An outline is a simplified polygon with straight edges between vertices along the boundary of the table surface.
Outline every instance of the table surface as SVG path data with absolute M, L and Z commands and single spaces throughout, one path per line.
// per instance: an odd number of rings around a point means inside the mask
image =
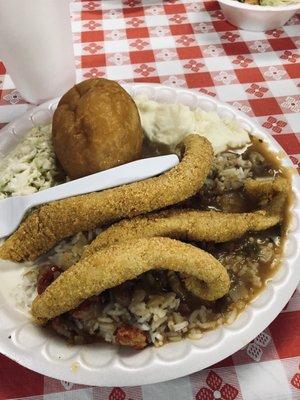
M 217 1 L 170 0 L 166 1 L 144 0 L 119 0 L 85 1 L 71 2 L 73 34 L 78 81 L 92 77 L 105 77 L 123 82 L 159 82 L 167 85 L 192 88 L 229 103 L 256 120 L 282 145 L 300 172 L 300 44 L 300 14 L 296 15 L 282 28 L 262 33 L 241 31 L 226 22 Z M 128 388 L 97 388 L 78 385 L 49 378 L 30 371 L 0 355 L 0 399 L 53 399 L 166 400 L 170 399 L 191 400 L 211 400 L 215 399 L 232 400 L 277 400 L 300 399 L 300 287 L 298 287 L 288 305 L 268 328 L 241 350 L 220 363 L 200 372 L 167 383 Z M 30 106 L 22 99 L 5 70 L 5 66 L 0 61 L 0 127 L 22 114 Z

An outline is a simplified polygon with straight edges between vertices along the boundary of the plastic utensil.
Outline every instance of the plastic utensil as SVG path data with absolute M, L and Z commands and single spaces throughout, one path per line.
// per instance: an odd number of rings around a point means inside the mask
M 177 165 L 180 162 L 176 154 L 149 158 L 139 160 L 85 177 L 56 186 L 33 194 L 22 196 L 11 197 L 0 201 L 0 238 L 10 235 L 19 225 L 26 211 L 35 206 L 70 197 L 111 188 L 138 181 L 149 178 L 162 173 Z

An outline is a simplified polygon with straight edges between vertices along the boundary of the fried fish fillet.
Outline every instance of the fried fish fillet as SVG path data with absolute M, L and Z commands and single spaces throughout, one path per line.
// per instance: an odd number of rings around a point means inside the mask
M 226 270 L 218 260 L 208 253 L 191 245 L 167 238 L 157 237 L 155 238 L 144 238 L 111 246 L 99 251 L 92 255 L 81 260 L 59 276 L 41 295 L 37 296 L 32 305 L 32 314 L 38 324 L 43 324 L 53 318 L 77 307 L 82 301 L 107 289 L 112 288 L 126 281 L 131 280 L 152 269 L 167 269 L 186 274 L 184 281 L 187 287 L 192 289 L 194 294 L 205 300 L 215 300 L 225 295 L 229 291 L 230 280 Z
M 278 177 L 270 178 L 250 179 L 252 178 L 246 179 L 244 184 L 244 188 L 247 194 L 251 197 L 257 199 L 265 200 L 269 200 L 273 198 L 277 193 L 286 193 L 290 191 L 290 183 L 288 179 L 280 176 Z
M 170 205 L 178 203 L 195 194 L 203 184 L 211 167 L 213 156 L 212 146 L 208 140 L 197 135 L 188 135 L 181 144 L 183 155 L 182 161 L 175 167 L 163 175 L 142 181 L 95 193 L 68 198 L 45 205 L 29 215 L 12 236 L 8 238 L 0 249 L 0 258 L 16 261 L 33 260 L 50 249 L 61 240 L 82 231 L 91 229 L 123 218 L 135 216 L 163 208 Z
M 289 179 L 281 176 L 277 177 L 271 178 L 247 179 L 244 185 L 244 189 L 247 195 L 251 198 L 256 200 L 261 207 L 267 208 L 269 213 L 275 215 L 275 214 L 279 215 L 286 211 L 286 205 L 290 200 L 289 195 L 291 192 L 291 183 Z
M 204 241 L 223 242 L 232 240 L 240 237 L 249 231 L 258 231 L 266 229 L 279 223 L 280 219 L 280 215 L 270 215 L 265 211 L 260 211 L 249 213 L 228 213 L 213 211 L 202 211 L 178 209 L 176 210 L 170 210 L 139 217 L 129 220 L 124 220 L 111 226 L 106 230 L 100 233 L 96 238 L 84 251 L 83 257 L 89 256 L 100 249 L 118 242 L 122 242 L 144 237 L 152 237 L 157 236 L 168 237 L 185 241 Z

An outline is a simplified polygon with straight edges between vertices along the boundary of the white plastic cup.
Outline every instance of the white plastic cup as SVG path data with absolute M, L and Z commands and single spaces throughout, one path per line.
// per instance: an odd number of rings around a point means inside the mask
M 70 0 L 0 0 L 0 57 L 3 61 L 17 89 L 25 100 L 31 103 L 37 104 L 61 95 L 75 84 L 76 77 L 69 4 Z

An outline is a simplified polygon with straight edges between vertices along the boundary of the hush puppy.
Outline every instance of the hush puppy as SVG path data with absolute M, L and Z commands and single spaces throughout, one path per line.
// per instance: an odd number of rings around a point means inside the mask
M 100 78 L 93 78 L 77 84 L 62 97 L 54 114 L 53 118 L 52 133 L 54 150 L 60 164 L 71 179 L 75 179 L 135 160 L 140 157 L 143 137 L 139 114 L 136 106 L 132 98 L 117 82 Z

